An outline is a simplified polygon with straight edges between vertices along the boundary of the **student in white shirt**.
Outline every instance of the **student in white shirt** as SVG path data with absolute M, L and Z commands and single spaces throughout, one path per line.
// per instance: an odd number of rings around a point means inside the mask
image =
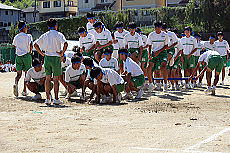
M 215 40 L 215 36 L 212 35 L 209 37 L 209 41 L 205 42 L 203 47 L 204 47 L 205 50 L 215 50 L 215 43 L 214 45 L 216 38 Z
M 128 58 L 129 53 L 127 49 L 120 49 L 119 51 L 119 55 L 120 59 L 124 62 L 124 72 L 127 84 L 126 89 L 126 94 L 124 98 L 127 99 L 131 99 L 133 96 L 131 92 L 134 91 L 138 92 L 137 96 L 134 98 L 139 99 L 143 96 L 144 92 L 142 88 L 144 84 L 145 80 L 144 74 L 140 66 L 129 57 Z
M 96 44 L 96 48 L 97 52 L 94 54 L 96 54 L 95 57 L 96 61 L 99 63 L 101 59 L 102 55 L 104 49 L 109 48 L 109 49 L 113 49 L 113 45 L 112 47 L 113 41 L 112 36 L 110 31 L 104 27 L 104 26 L 101 21 L 100 23 L 99 21 L 95 23 L 93 24 L 95 25 L 93 25 L 96 32 L 94 36 L 95 36 Z
M 82 88 L 82 94 L 81 98 L 84 99 L 85 96 L 84 91 L 84 83 L 86 79 L 86 69 L 84 64 L 82 64 L 82 61 L 80 57 L 74 56 L 76 57 L 72 57 L 71 60 L 72 65 L 71 65 L 66 69 L 65 76 L 65 81 L 67 85 L 68 94 L 66 98 L 69 99 L 70 99 L 72 94 L 76 93 L 76 89 L 78 89 Z
M 199 58 L 198 63 L 195 69 L 190 78 L 191 80 L 194 77 L 197 71 L 200 67 L 201 63 L 202 65 L 206 65 L 200 73 L 196 78 L 197 79 L 203 76 L 204 72 L 207 71 L 207 75 L 206 76 L 208 88 L 207 89 L 205 92 L 207 93 L 212 92 L 213 95 L 215 95 L 215 92 L 216 86 L 219 80 L 219 76 L 221 72 L 223 67 L 224 67 L 224 61 L 223 59 L 217 51 L 215 51 L 209 50 L 202 54 Z M 213 84 L 213 86 L 211 86 L 212 72 L 214 69 L 215 71 L 215 78 Z
M 129 33 L 125 35 L 124 39 L 126 47 L 124 48 L 128 49 L 130 56 L 136 63 L 139 63 L 141 61 L 143 49 L 144 44 L 143 43 L 142 38 L 136 31 L 137 26 L 134 22 L 130 22 L 132 23 L 129 23 L 128 27 L 129 31 Z
M 13 87 L 13 92 L 16 97 L 18 97 L 18 83 L 22 75 L 23 70 L 24 71 L 26 76 L 26 72 L 31 68 L 32 61 L 32 57 L 30 54 L 32 50 L 33 46 L 33 40 L 31 35 L 29 34 L 27 34 L 28 28 L 25 22 L 23 21 L 19 21 L 18 26 L 20 33 L 15 36 L 13 42 L 13 44 L 16 48 L 16 60 L 15 58 L 16 65 L 17 75 L 15 78 L 15 83 Z M 24 86 L 22 94 L 23 96 L 27 96 L 28 95 L 26 91 L 26 85 L 24 81 Z
M 125 88 L 124 79 L 115 71 L 111 69 L 97 67 L 92 70 L 91 69 L 90 76 L 93 78 L 97 80 L 97 84 L 98 88 L 97 93 L 97 100 L 100 101 L 100 98 L 101 94 L 106 96 L 103 101 L 103 102 L 100 103 L 111 103 L 111 98 L 109 94 L 113 94 L 113 98 L 112 103 L 120 103 L 122 98 L 121 93 L 122 92 L 123 92 Z
M 224 85 L 225 73 L 225 68 L 229 58 L 229 45 L 227 41 L 223 39 L 224 37 L 223 32 L 218 32 L 217 35 L 218 39 L 219 40 L 215 41 L 214 45 L 215 43 L 215 50 L 220 54 L 224 61 L 224 66 L 222 70 L 222 83 L 220 84 Z
M 33 100 L 37 100 L 42 99 L 41 92 L 45 92 L 45 81 L 46 77 L 45 70 L 42 65 L 42 63 L 38 60 L 40 59 L 33 59 L 32 65 L 33 67 L 29 69 L 26 75 L 25 80 L 27 87 L 31 92 L 35 93 L 35 96 L 32 97 Z M 50 89 L 49 93 L 52 90 L 53 84 L 52 83 Z M 34 81 L 32 82 L 31 83 L 31 78 Z
M 95 44 L 96 43 L 94 35 L 93 36 L 90 32 L 89 34 L 84 27 L 80 27 L 78 30 L 78 34 L 80 35 L 79 43 L 80 41 L 80 52 L 84 55 L 82 56 L 87 56 L 93 58 L 94 58 L 94 54 Z
M 59 83 L 60 77 L 62 74 L 61 61 L 61 57 L 64 56 L 65 51 L 67 50 L 68 44 L 63 34 L 57 31 L 58 27 L 57 22 L 55 19 L 48 19 L 47 23 L 49 30 L 49 31 L 40 36 L 40 38 L 35 42 L 34 46 L 35 48 L 41 56 L 44 56 L 44 64 L 46 75 L 46 80 L 45 84 L 46 94 L 47 100 L 46 98 L 45 104 L 50 105 L 51 103 L 51 99 L 49 91 L 52 76 L 53 76 L 54 88 L 55 98 L 52 102 L 56 105 L 64 103 L 59 99 Z M 41 47 L 45 52 L 44 54 L 41 50 Z M 63 49 L 62 47 L 63 44 Z
M 185 27 L 184 31 L 185 37 L 181 38 L 181 43 L 183 47 L 183 56 L 182 54 L 183 59 L 183 63 L 184 75 L 185 77 L 189 77 L 192 73 L 193 72 L 196 65 L 195 60 L 194 54 L 197 50 L 198 44 L 197 45 L 197 41 L 192 35 L 191 37 L 192 28 L 190 27 Z M 186 82 L 186 88 L 193 88 L 195 84 L 195 81 L 189 82 L 187 79 Z
M 93 34 L 94 36 L 95 32 L 93 25 L 96 21 L 97 22 L 95 15 L 92 13 L 87 13 L 86 18 L 87 16 L 88 23 L 86 24 L 87 32 Z
M 100 67 L 104 68 L 108 68 L 112 69 L 117 72 L 119 72 L 119 68 L 117 59 L 113 57 L 112 56 L 112 50 L 110 49 L 105 49 L 104 52 L 105 57 L 102 59 L 101 60 L 99 64 Z
M 164 82 L 164 89 L 162 90 L 166 91 L 168 90 L 167 79 L 168 81 L 167 62 L 167 57 L 168 57 L 166 49 L 168 48 L 168 37 L 167 33 L 163 32 L 162 29 L 162 22 L 157 22 L 153 25 L 155 26 L 155 31 L 150 33 L 148 37 L 147 43 L 149 46 L 149 53 L 150 51 L 149 58 L 150 58 L 149 62 L 149 66 L 147 67 L 149 84 L 149 89 L 150 91 L 153 90 L 154 85 L 153 84 L 153 68 L 155 72 L 155 77 L 160 78 L 163 74 Z M 161 90 L 161 88 L 160 81 L 157 81 L 157 90 Z

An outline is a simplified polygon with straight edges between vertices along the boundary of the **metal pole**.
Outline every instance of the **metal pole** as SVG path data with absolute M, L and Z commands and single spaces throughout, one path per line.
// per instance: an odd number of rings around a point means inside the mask
M 123 8 L 123 0 L 121 0 L 121 12 Z
M 37 0 L 35 0 L 34 13 L 34 22 L 36 22 L 36 10 L 37 4 L 36 6 Z
M 64 1 L 64 18 L 65 16 L 65 11 L 66 13 L 65 6 L 65 0 Z

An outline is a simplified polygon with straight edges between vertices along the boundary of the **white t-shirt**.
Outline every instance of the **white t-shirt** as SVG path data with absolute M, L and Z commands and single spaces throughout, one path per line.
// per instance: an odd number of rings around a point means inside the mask
M 200 56 L 201 54 L 201 52 L 204 47 L 204 45 L 200 42 L 198 42 L 198 45 L 197 50 L 194 54 L 194 56 Z
M 205 42 L 203 47 L 207 50 L 215 50 L 215 43 L 211 44 L 210 44 L 209 40 L 208 42 Z
M 85 50 L 87 50 L 91 48 L 96 42 L 95 43 L 95 39 L 94 35 L 93 35 L 89 33 L 88 33 L 86 37 L 80 37 L 79 41 L 80 43 L 80 47 L 82 47 L 80 48 L 85 47 Z
M 183 50 L 183 47 L 179 38 L 178 37 L 178 42 L 176 46 L 175 47 L 175 52 L 173 57 L 175 58 L 177 55 L 179 51 Z
M 99 45 L 104 45 L 108 43 L 109 41 L 113 41 L 112 40 L 111 32 L 109 30 L 104 28 L 101 33 L 95 33 L 95 36 L 94 34 L 96 42 L 99 42 L 101 44 Z
M 95 35 L 97 33 L 94 28 L 94 26 L 93 28 L 94 22 L 93 24 L 89 22 L 86 24 L 87 32 L 93 35 Z M 103 23 L 104 29 L 105 27 Z M 97 22 L 97 21 L 96 20 L 96 22 Z
M 143 74 L 144 74 L 140 66 L 130 58 L 128 56 L 126 60 L 124 63 L 124 70 L 129 73 L 131 73 L 131 76 L 134 77 L 139 76 Z
M 221 55 L 216 51 L 210 50 L 208 51 L 207 51 L 201 55 L 198 61 L 199 62 L 206 62 L 208 65 L 209 60 L 212 55 Z
M 75 81 L 79 80 L 80 76 L 85 73 L 86 73 L 86 69 L 84 64 L 81 64 L 80 68 L 75 70 L 76 69 L 73 69 L 72 65 L 68 66 L 65 73 L 65 81 L 68 82 Z
M 62 50 L 62 46 L 66 41 L 67 43 L 67 41 L 64 35 L 61 33 L 55 30 L 51 30 L 47 32 L 40 36 L 40 38 L 34 42 L 36 43 L 40 46 L 41 50 L 44 50 L 45 51 L 45 55 L 50 56 L 59 56 L 57 57 L 61 56 L 57 53 L 55 52 L 60 52 Z
M 179 41 L 178 40 L 178 39 L 175 33 L 174 32 L 168 31 L 167 34 L 168 34 L 169 42 L 168 46 L 170 46 Z
M 181 43 L 183 46 L 183 51 L 185 55 L 189 55 L 194 49 L 198 48 L 198 44 L 196 38 L 195 38 L 192 36 L 188 37 L 190 38 L 185 37 L 181 38 Z
M 110 86 L 121 84 L 125 83 L 124 82 L 124 79 L 115 71 L 111 69 L 106 68 L 102 68 L 102 71 L 103 75 L 101 81 L 102 82 L 106 84 L 110 84 Z
M 118 62 L 117 59 L 112 57 L 108 62 L 106 59 L 106 58 L 101 59 L 101 60 L 99 64 L 99 66 L 101 66 L 103 68 L 109 68 L 114 70 L 117 71 L 119 70 Z
M 16 55 L 21 56 L 22 56 L 30 52 L 30 44 L 34 42 L 33 41 L 32 35 L 21 32 L 15 36 L 13 41 L 13 45 L 16 46 Z
M 218 39 L 217 41 L 215 41 L 214 45 L 215 43 L 215 50 L 222 56 L 223 56 L 227 55 L 227 51 L 229 51 L 229 45 L 227 41 L 225 40 L 224 39 L 221 43 Z
M 123 32 L 121 33 L 117 31 L 115 32 L 114 33 L 115 39 L 119 42 L 117 43 L 119 47 L 118 49 L 120 49 L 125 48 L 125 44 L 124 39 L 125 35 L 129 33 L 127 30 L 123 30 Z
M 25 79 L 25 81 L 29 81 L 27 82 L 31 81 L 32 78 L 35 82 L 39 83 L 40 80 L 46 77 L 46 75 L 44 67 L 43 67 L 41 71 L 37 72 L 36 72 L 34 67 L 33 67 L 31 68 L 27 71 L 27 73 Z
M 138 48 L 144 45 L 142 39 L 142 38 L 139 34 L 135 32 L 135 33 L 136 34 L 132 35 L 129 33 L 125 35 L 124 40 L 125 45 L 128 45 L 129 50 L 131 48 Z
M 166 33 L 162 31 L 160 34 L 158 34 L 155 32 L 151 32 L 148 37 L 147 44 L 152 46 L 152 52 L 156 52 L 163 48 L 166 44 L 167 46 L 169 42 L 169 39 L 167 33 Z
M 146 46 L 148 37 L 146 35 L 142 34 L 140 34 L 141 38 L 142 36 L 143 46 Z

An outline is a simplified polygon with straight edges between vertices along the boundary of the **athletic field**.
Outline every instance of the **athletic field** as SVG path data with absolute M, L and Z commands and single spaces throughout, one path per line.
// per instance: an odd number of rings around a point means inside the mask
M 59 107 L 48 107 L 40 101 L 36 102 L 30 101 L 29 97 L 25 98 L 21 97 L 15 99 L 12 93 L 12 89 L 15 73 L 0 73 L 0 152 L 9 153 L 23 153 L 40 152 L 65 153 L 69 152 L 84 153 L 230 153 L 230 80 L 227 76 L 226 85 L 217 89 L 216 96 L 205 95 L 204 88 L 199 88 L 185 92 L 179 92 L 177 91 L 165 93 L 160 92 L 146 93 L 142 101 L 123 101 L 121 105 L 92 105 L 84 104 L 77 100 L 70 102 L 65 101 L 65 106 Z M 28 95 L 33 97 L 33 94 Z M 22 84 L 22 78 L 20 83 Z

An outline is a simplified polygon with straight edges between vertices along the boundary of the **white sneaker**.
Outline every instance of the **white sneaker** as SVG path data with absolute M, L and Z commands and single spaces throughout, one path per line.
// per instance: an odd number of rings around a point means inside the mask
M 67 96 L 68 92 L 66 89 L 65 91 L 60 93 L 60 96 Z
M 167 92 L 168 90 L 168 85 L 166 84 L 162 85 L 164 86 L 163 91 L 163 92 Z
M 211 95 L 215 95 L 216 87 L 212 87 L 211 90 L 212 94 L 211 92 Z
M 179 91 L 181 90 L 180 85 L 176 85 L 176 90 Z
M 33 99 L 31 100 L 38 100 L 42 99 L 42 97 L 40 93 L 38 94 L 37 94 L 31 98 Z
M 193 83 L 189 83 L 190 89 L 193 89 L 194 88 L 194 84 Z
M 23 95 L 21 96 L 28 96 L 28 93 L 23 91 L 21 94 Z
M 161 89 L 161 85 L 162 84 L 158 83 L 157 82 L 155 90 L 156 89 L 158 91 L 162 90 Z
M 118 93 L 117 97 L 117 101 L 120 103 L 122 100 L 122 94 L 120 93 Z
M 51 100 L 50 99 L 46 99 L 45 102 L 46 105 L 51 105 Z
M 141 97 L 142 97 L 144 93 L 143 89 L 140 89 L 138 92 L 137 97 L 136 95 L 135 99 L 141 99 Z
M 14 84 L 16 85 L 13 85 L 13 93 L 17 98 L 19 94 L 18 93 L 18 85 Z
M 201 88 L 203 86 L 201 85 L 203 84 L 199 83 L 198 82 L 197 87 Z
M 185 84 L 185 89 L 190 89 L 191 88 L 189 84 Z
M 225 84 L 223 80 L 220 84 L 221 85 L 223 85 L 224 87 Z
M 172 84 L 171 91 L 175 91 L 176 89 L 177 88 L 173 85 Z
M 152 91 L 154 88 L 154 84 L 153 83 L 149 83 L 148 88 L 149 91 Z
M 108 97 L 104 95 L 103 94 L 102 99 L 100 102 L 101 104 L 105 104 L 111 101 L 111 97 L 109 95 Z
M 78 91 L 74 91 L 70 96 L 72 97 L 76 97 L 76 96 L 80 97 L 80 95 L 76 92 Z
M 126 93 L 126 95 L 122 98 L 125 99 L 133 99 L 133 94 L 131 93 Z
M 68 92 L 65 98 L 66 99 L 71 99 L 71 96 Z
M 210 93 L 211 91 L 212 93 L 212 88 L 210 87 L 208 87 L 205 91 L 206 94 Z
M 59 99 L 58 100 L 54 99 L 53 102 L 54 105 L 59 105 L 64 103 Z

